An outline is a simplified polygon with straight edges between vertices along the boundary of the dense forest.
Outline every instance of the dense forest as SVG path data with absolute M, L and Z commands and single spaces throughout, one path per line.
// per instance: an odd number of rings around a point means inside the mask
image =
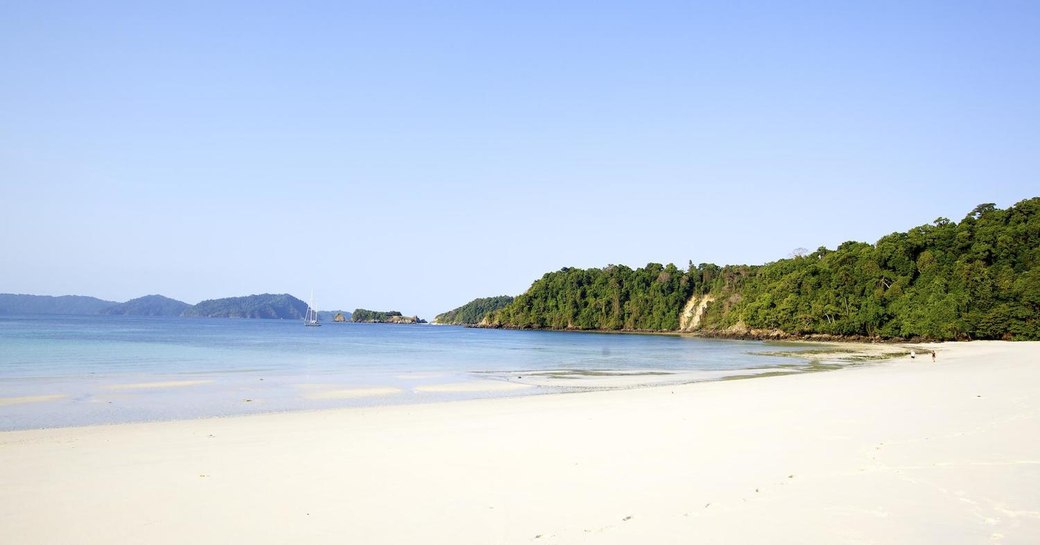
M 489 314 L 504 307 L 513 301 L 514 298 L 510 296 L 496 296 L 498 297 L 479 298 L 453 310 L 437 315 L 434 319 L 434 323 L 438 324 L 459 325 L 472 325 L 481 323 Z
M 407 324 L 424 324 L 428 322 L 416 316 L 403 316 L 401 312 L 397 311 L 375 311 L 363 309 L 355 309 L 350 317 L 353 322 L 378 323 Z
M 694 285 L 690 275 L 673 265 L 648 264 L 645 268 L 634 269 L 621 265 L 611 265 L 602 269 L 565 268 L 559 271 L 546 274 L 510 304 L 486 319 L 489 325 L 524 328 L 632 330 L 673 330 L 679 327 L 679 311 L 693 291 Z
M 358 308 L 354 310 L 351 314 L 352 321 L 357 322 L 383 322 L 395 317 L 401 317 L 402 313 L 398 311 L 376 311 Z
M 969 339 L 1040 339 L 1040 198 L 1032 198 L 1002 211 L 991 204 L 979 205 L 958 223 L 940 217 L 932 223 L 889 235 L 874 243 L 847 242 L 833 250 L 797 251 L 794 257 L 759 266 L 692 265 L 682 270 L 673 265 L 650 264 L 638 269 L 612 265 L 602 269 L 566 269 L 546 274 L 509 305 L 489 316 L 483 324 L 494 327 L 673 331 L 689 327 L 681 317 L 697 303 L 694 330 L 709 334 L 760 335 L 828 335 L 878 338 Z

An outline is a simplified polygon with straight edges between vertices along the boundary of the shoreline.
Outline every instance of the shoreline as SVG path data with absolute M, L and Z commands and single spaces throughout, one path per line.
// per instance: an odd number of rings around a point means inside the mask
M 95 386 L 93 410 L 126 400 L 119 396 L 155 393 L 169 397 L 176 390 L 217 387 L 225 389 L 221 411 L 208 414 L 181 410 L 166 414 L 161 410 L 141 411 L 73 422 L 48 423 L 46 417 L 33 423 L 31 412 L 22 413 L 29 425 L 8 425 L 17 421 L 18 415 L 10 416 L 0 432 L 41 430 L 111 425 L 160 423 L 258 415 L 389 406 L 416 406 L 481 399 L 557 395 L 592 392 L 672 387 L 710 382 L 830 371 L 867 363 L 874 363 L 909 353 L 892 344 L 832 343 L 813 341 L 763 342 L 758 350 L 745 352 L 751 361 L 761 356 L 775 360 L 760 366 L 724 370 L 627 368 L 623 367 L 524 369 L 469 372 L 469 380 L 459 381 L 460 376 L 446 382 L 417 383 L 408 388 L 396 383 L 367 382 L 363 384 L 299 383 L 281 387 L 294 391 L 300 400 L 294 403 L 270 404 L 259 390 L 241 390 L 241 400 L 227 394 L 248 385 L 218 384 L 212 379 L 185 379 L 174 375 L 157 377 L 124 377 L 113 382 Z M 0 407 L 20 405 L 28 412 L 34 404 L 67 403 L 84 396 L 82 392 L 61 392 L 0 398 Z M 42 407 L 49 412 L 88 409 L 92 407 Z M 769 350 L 770 346 L 798 347 L 792 350 Z M 423 379 L 438 378 L 441 374 L 436 373 Z M 776 360 L 792 360 L 790 365 Z M 185 406 L 194 405 L 189 398 Z
M 121 542 L 182 543 L 186 541 L 273 543 L 690 543 L 1032 543 L 1040 540 L 1040 433 L 1040 343 L 992 342 L 941 344 L 938 361 L 905 358 L 830 372 L 560 395 L 512 397 L 429 404 L 354 408 L 161 422 L 0 432 L 0 534 L 23 543 Z
M 904 338 L 900 337 L 873 337 L 858 335 L 837 335 L 820 333 L 802 334 L 789 333 L 779 330 L 750 329 L 742 330 L 708 330 L 700 329 L 692 331 L 672 330 L 610 329 L 595 329 L 535 327 L 518 327 L 499 325 L 463 324 L 432 324 L 436 325 L 450 325 L 478 329 L 498 329 L 516 331 L 541 331 L 546 332 L 642 335 L 681 336 L 706 339 L 775 342 L 806 342 L 868 344 L 933 344 L 995 341 L 999 339 L 936 340 L 923 337 Z M 1029 341 L 1018 341 L 1000 340 L 1004 342 L 1031 342 Z

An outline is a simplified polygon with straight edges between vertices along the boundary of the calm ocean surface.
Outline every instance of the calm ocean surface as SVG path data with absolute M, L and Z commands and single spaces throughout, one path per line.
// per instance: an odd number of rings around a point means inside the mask
M 299 321 L 81 316 L 0 316 L 0 430 L 191 418 L 355 406 L 416 403 L 514 395 L 532 395 L 617 386 L 581 379 L 619 374 L 651 377 L 660 384 L 712 379 L 746 370 L 801 364 L 801 360 L 753 354 L 795 349 L 757 342 L 721 341 L 671 336 L 468 329 L 459 327 L 328 323 L 321 327 L 305 327 Z

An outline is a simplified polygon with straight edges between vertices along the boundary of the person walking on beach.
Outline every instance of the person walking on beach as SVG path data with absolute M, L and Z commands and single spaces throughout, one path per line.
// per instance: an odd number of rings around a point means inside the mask
M 932 351 L 931 352 L 931 358 L 933 363 L 937 362 L 936 361 L 936 354 L 934 350 Z
M 915 351 L 913 350 L 910 351 L 910 356 L 912 360 L 915 359 L 916 355 Z

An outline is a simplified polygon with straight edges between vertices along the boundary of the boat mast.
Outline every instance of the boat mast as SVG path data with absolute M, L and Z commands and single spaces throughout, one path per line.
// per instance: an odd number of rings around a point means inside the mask
M 316 309 L 313 304 L 313 289 L 310 294 L 310 298 L 305 316 L 305 325 L 318 325 L 318 317 Z

